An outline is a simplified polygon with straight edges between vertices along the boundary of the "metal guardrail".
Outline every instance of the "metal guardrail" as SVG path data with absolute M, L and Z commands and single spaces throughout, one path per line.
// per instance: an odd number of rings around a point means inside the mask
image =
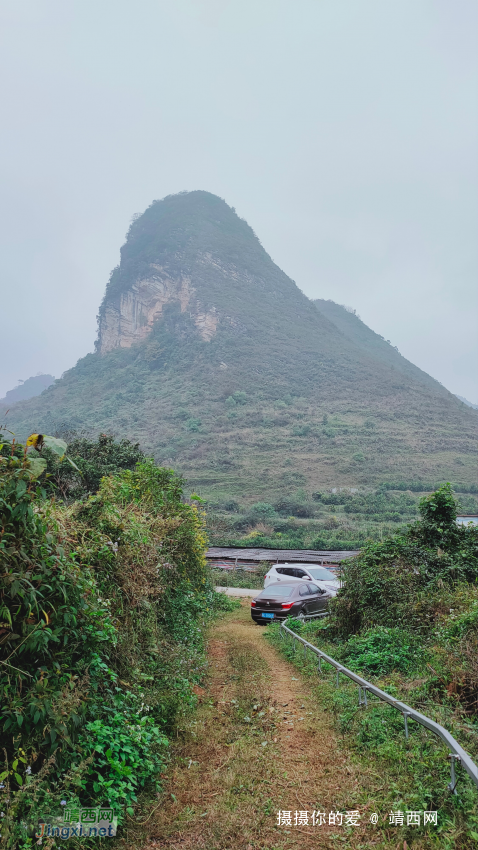
M 308 649 L 319 658 L 319 671 L 320 673 L 322 660 L 336 668 L 336 684 L 339 685 L 339 677 L 341 673 L 359 685 L 359 705 L 367 706 L 367 691 L 402 713 L 404 718 L 405 735 L 408 740 L 408 718 L 412 719 L 438 736 L 447 746 L 450 751 L 449 756 L 451 763 L 451 781 L 447 787 L 456 795 L 455 761 L 461 763 L 463 767 L 475 784 L 478 786 L 478 767 L 466 752 L 445 728 L 404 703 L 388 694 L 350 670 L 294 632 L 282 622 L 279 633 L 283 637 L 283 632 L 292 637 L 294 650 L 296 641 L 303 645 L 305 657 Z
M 306 615 L 297 617 L 297 619 L 298 619 L 305 622 L 310 620 L 312 619 L 323 618 L 329 616 L 329 612 L 327 611 L 325 612 L 321 612 L 319 613 Z

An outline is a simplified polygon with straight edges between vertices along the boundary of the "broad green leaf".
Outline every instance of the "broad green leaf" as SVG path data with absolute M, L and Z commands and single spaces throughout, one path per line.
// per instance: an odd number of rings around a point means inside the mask
M 47 466 L 47 461 L 43 458 L 36 456 L 29 455 L 28 460 L 29 464 L 28 471 L 32 479 L 38 478 L 45 470 Z
M 81 471 L 71 458 L 69 456 L 65 455 L 64 460 L 65 460 L 76 470 L 81 473 Z
M 18 481 L 16 488 L 16 498 L 20 500 L 21 497 L 25 492 L 27 488 L 27 482 L 23 479 L 22 479 Z
M 43 445 L 47 447 L 56 455 L 62 460 L 66 453 L 67 447 L 67 443 L 63 440 L 49 436 L 43 436 Z

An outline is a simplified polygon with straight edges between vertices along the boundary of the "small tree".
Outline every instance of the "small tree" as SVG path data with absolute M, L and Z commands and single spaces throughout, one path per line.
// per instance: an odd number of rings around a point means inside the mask
M 424 544 L 432 547 L 437 546 L 446 550 L 453 549 L 458 545 L 459 532 L 456 524 L 457 510 L 457 504 L 451 484 L 445 483 L 433 493 L 419 501 L 418 509 L 421 517 L 419 528 L 419 534 Z
M 48 480 L 61 498 L 68 500 L 92 494 L 97 492 L 102 478 L 109 475 L 117 473 L 125 469 L 133 470 L 138 462 L 144 461 L 145 456 L 138 444 L 125 439 L 116 442 L 112 435 L 102 434 L 95 440 L 73 434 L 65 435 L 68 441 L 68 455 L 77 466 L 77 471 L 66 464 L 60 464 L 55 456 L 47 449 L 43 449 L 43 456 L 47 462 L 47 471 L 49 475 L 46 485 L 48 488 Z

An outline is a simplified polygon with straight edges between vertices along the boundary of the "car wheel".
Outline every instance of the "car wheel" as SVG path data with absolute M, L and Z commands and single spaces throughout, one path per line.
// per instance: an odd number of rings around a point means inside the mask
M 296 619 L 301 620 L 305 620 L 306 614 L 304 610 L 302 609 L 297 616 Z

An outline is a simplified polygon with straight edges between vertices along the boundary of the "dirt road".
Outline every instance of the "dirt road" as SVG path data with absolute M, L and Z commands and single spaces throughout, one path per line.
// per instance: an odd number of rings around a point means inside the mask
M 211 631 L 209 644 L 210 674 L 204 689 L 199 689 L 201 705 L 178 741 L 174 761 L 160 804 L 146 826 L 144 848 L 156 847 L 171 850 L 243 850 L 295 848 L 369 847 L 365 828 L 329 824 L 329 812 L 358 810 L 358 777 L 338 744 L 331 717 L 318 707 L 309 688 L 295 668 L 282 659 L 265 638 L 265 629 L 252 624 L 249 603 L 246 599 L 241 609 L 217 623 Z M 326 824 L 312 826 L 312 811 L 326 813 Z M 291 825 L 277 823 L 279 812 L 291 812 Z M 294 824 L 296 812 L 305 813 L 301 823 Z

